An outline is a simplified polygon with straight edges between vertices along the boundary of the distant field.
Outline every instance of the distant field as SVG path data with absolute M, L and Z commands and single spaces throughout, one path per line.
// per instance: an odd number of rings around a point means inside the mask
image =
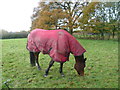
M 51 58 L 47 55 L 40 54 L 40 58 L 39 60 L 42 70 L 40 71 L 38 71 L 36 67 L 30 67 L 29 60 L 29 54 L 27 50 L 26 49 L 26 45 L 27 39 L 4 39 L 6 40 L 1 40 L 2 42 L 2 83 L 3 83 L 8 80 L 10 80 L 8 83 L 9 87 L 12 88 L 118 88 L 118 42 L 116 41 L 110 41 L 104 40 L 106 41 L 98 40 L 85 40 L 79 39 L 79 41 L 84 47 L 87 51 L 85 54 L 85 55 L 87 58 L 85 71 L 85 75 L 84 77 L 78 76 L 73 66 L 74 66 L 75 61 L 73 56 L 71 54 L 70 57 L 70 61 L 65 63 L 64 66 L 63 70 L 65 75 L 65 77 L 61 77 L 61 75 L 59 73 L 59 63 L 54 63 L 54 65 L 51 69 L 49 74 L 47 78 L 43 77 L 44 72 L 45 70 L 48 66 L 50 59 Z M 4 83 L 2 86 L 2 88 L 7 88 Z

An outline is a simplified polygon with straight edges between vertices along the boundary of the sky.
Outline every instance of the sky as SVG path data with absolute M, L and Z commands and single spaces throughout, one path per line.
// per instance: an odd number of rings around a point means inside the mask
M 22 30 L 26 31 L 30 30 L 31 24 L 31 15 L 32 17 L 34 7 L 35 7 L 39 4 L 37 3 L 41 0 L 0 0 L 0 30 L 3 29 L 10 32 L 12 31 L 13 32 L 24 31 Z

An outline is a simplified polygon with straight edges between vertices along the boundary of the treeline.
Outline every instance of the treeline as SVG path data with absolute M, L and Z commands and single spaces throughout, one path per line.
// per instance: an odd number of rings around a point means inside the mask
M 0 30 L 0 39 L 7 39 L 20 38 L 26 38 L 28 34 L 28 32 L 26 31 L 14 32 L 9 32 L 5 30 Z
M 94 34 L 94 36 L 97 36 L 97 38 L 105 40 L 107 36 L 107 38 L 108 40 L 112 38 L 113 39 L 117 38 L 119 37 L 118 32 L 119 34 L 119 18 L 118 20 L 119 16 L 119 7 L 120 3 L 118 2 L 106 2 L 102 3 L 98 3 L 95 8 L 93 13 L 92 11 L 90 14 L 87 14 L 83 17 L 87 17 L 85 16 L 88 15 L 89 15 L 87 22 L 85 19 L 84 21 L 84 18 L 82 19 L 83 21 L 84 22 L 80 25 L 83 26 L 84 32 L 86 32 Z
M 104 33 L 104 39 L 103 38 L 100 33 L 95 33 L 81 32 L 76 32 L 72 35 L 76 37 L 76 38 L 83 39 L 89 39 L 100 40 L 118 40 L 120 35 L 118 34 L 120 33 L 114 33 L 114 38 L 112 33 Z
M 118 33 L 120 33 L 119 28 L 119 21 L 120 7 L 120 2 L 91 2 L 91 0 L 87 2 L 83 2 L 80 0 L 77 1 L 79 2 L 71 2 L 73 1 L 65 2 L 40 2 L 38 7 L 35 8 L 33 14 L 31 18 L 32 20 L 32 29 L 36 28 L 49 29 L 57 29 L 61 28 L 62 29 L 66 28 L 71 35 L 72 33 L 73 35 L 74 31 L 78 31 L 78 35 L 82 36 L 82 38 L 92 38 L 105 40 L 107 35 L 108 40 L 112 38 L 112 39 L 117 38 L 118 40 Z M 44 0 L 46 1 L 48 0 Z

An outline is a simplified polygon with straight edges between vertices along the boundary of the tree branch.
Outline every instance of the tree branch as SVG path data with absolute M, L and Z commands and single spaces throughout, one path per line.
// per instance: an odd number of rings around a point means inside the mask
M 79 18 L 82 13 L 81 11 L 78 16 L 74 19 L 73 24 L 74 26 L 74 24 L 78 18 Z

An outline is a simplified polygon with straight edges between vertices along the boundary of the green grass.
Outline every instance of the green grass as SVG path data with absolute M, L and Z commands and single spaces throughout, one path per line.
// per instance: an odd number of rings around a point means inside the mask
M 51 69 L 49 74 L 47 78 L 43 77 L 45 70 L 48 66 L 50 59 L 51 58 L 47 55 L 40 54 L 40 56 L 39 61 L 42 68 L 41 72 L 40 70 L 39 72 L 36 67 L 30 67 L 29 60 L 29 54 L 27 50 L 26 49 L 26 45 L 27 39 L 4 39 L 6 40 L 1 40 L 2 42 L 2 83 L 3 83 L 9 79 L 10 80 L 8 83 L 9 87 L 12 88 L 118 88 L 118 42 L 116 41 L 112 41 L 92 40 L 85 40 L 79 39 L 79 41 L 84 47 L 87 51 L 85 54 L 85 57 L 87 57 L 85 72 L 85 76 L 84 77 L 78 76 L 73 66 L 74 66 L 75 61 L 73 55 L 70 55 L 70 61 L 65 63 L 64 66 L 63 70 L 65 75 L 65 77 L 62 77 L 59 73 L 59 63 L 54 63 L 54 65 Z M 7 88 L 4 83 L 2 86 L 2 88 Z

